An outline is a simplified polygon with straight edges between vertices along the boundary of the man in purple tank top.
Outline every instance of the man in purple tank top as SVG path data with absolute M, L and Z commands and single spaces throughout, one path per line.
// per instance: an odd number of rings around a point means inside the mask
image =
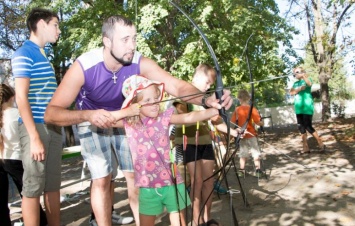
M 116 167 L 114 163 L 116 158 L 126 178 L 130 203 L 137 225 L 139 225 L 138 200 L 138 191 L 134 186 L 134 176 L 131 157 L 123 131 L 111 128 L 115 121 L 111 111 L 119 111 L 124 100 L 121 92 L 123 81 L 127 78 L 136 74 L 141 75 L 149 79 L 164 83 L 166 92 L 174 96 L 185 96 L 201 92 L 189 83 L 174 77 L 163 69 L 154 61 L 141 55 L 136 50 L 136 28 L 131 21 L 121 16 L 111 16 L 103 22 L 102 32 L 103 48 L 93 50 L 83 54 L 78 58 L 67 72 L 48 106 L 45 115 L 45 122 L 65 126 L 77 124 L 82 148 L 82 154 L 89 167 L 92 179 L 91 198 L 92 206 L 98 225 L 111 225 L 113 220 L 111 215 L 113 187 L 111 181 L 115 176 Z M 223 107 L 230 108 L 232 101 L 229 90 L 225 89 L 221 105 L 213 95 L 205 99 L 205 106 L 219 108 Z M 201 105 L 202 101 L 202 95 L 192 99 L 182 98 L 190 103 Z M 67 109 L 76 99 L 76 110 Z M 121 219 L 120 223 L 126 224 Z

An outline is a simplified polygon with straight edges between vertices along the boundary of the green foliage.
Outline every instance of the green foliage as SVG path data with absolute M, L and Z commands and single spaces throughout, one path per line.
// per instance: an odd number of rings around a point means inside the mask
M 262 79 L 280 74 L 288 67 L 288 57 L 297 55 L 292 49 L 289 40 L 295 30 L 287 26 L 284 20 L 277 15 L 278 11 L 275 1 L 266 1 L 259 3 L 240 1 L 185 1 L 179 6 L 185 10 L 207 36 L 218 59 L 225 84 L 232 86 L 249 81 L 249 74 L 246 62 L 246 41 L 252 35 L 248 45 L 248 56 L 252 73 L 255 80 Z M 188 81 L 194 69 L 202 61 L 214 65 L 206 45 L 192 25 L 183 15 L 170 5 L 158 1 L 139 8 L 139 24 L 138 29 L 146 43 L 140 51 L 150 56 L 159 62 L 162 67 L 168 70 L 174 75 Z M 280 58 L 278 51 L 279 44 L 283 45 L 290 55 L 284 55 Z M 235 88 L 234 94 L 239 90 Z
M 84 1 L 74 0 L 40 1 L 36 0 L 27 5 L 23 12 L 24 15 L 32 6 L 50 6 L 60 14 L 61 20 L 60 27 L 62 34 L 57 44 L 53 45 L 52 59 L 59 77 L 63 76 L 70 64 L 81 54 L 90 49 L 101 46 L 101 25 L 104 18 L 114 14 L 122 14 L 136 22 L 138 33 L 138 50 L 146 56 L 156 60 L 160 66 L 176 76 L 185 80 L 190 80 L 195 67 L 201 63 L 214 64 L 207 47 L 198 33 L 186 17 L 182 14 L 166 0 L 152 0 L 129 1 L 125 7 L 123 1 L 107 0 L 88 0 Z M 234 95 L 243 85 L 249 81 L 249 67 L 255 81 L 279 75 L 292 66 L 290 58 L 298 58 L 292 47 L 290 41 L 297 30 L 287 25 L 286 21 L 278 15 L 279 11 L 274 0 L 256 1 L 235 0 L 231 1 L 224 0 L 218 1 L 186 0 L 183 1 L 176 1 L 189 15 L 203 31 L 209 40 L 219 62 L 225 86 L 230 86 Z M 283 101 L 286 83 L 285 79 L 256 85 L 256 97 L 264 104 Z M 280 56 L 279 51 L 280 44 L 285 51 Z M 249 60 L 249 66 L 246 61 L 247 56 Z M 26 39 L 23 35 L 22 41 Z
M 10 54 L 18 48 L 28 36 L 27 32 L 28 33 L 23 15 L 24 15 L 24 6 L 22 2 L 18 0 L 11 1 L 1 1 L 0 6 L 1 19 L 0 22 L 0 47 L 3 52 L 2 57 L 10 58 Z
M 345 106 L 344 101 L 336 101 L 331 104 L 331 106 L 335 115 L 339 118 L 344 118 L 345 116 Z
M 337 59 L 333 68 L 332 75 L 328 83 L 329 87 L 329 91 L 330 99 L 336 101 L 350 100 L 355 97 L 355 93 L 353 88 L 351 84 L 347 81 L 346 72 L 344 67 L 343 58 L 340 56 L 335 59 Z M 316 66 L 310 54 L 307 54 L 305 60 L 304 67 L 314 84 L 319 83 L 319 74 Z

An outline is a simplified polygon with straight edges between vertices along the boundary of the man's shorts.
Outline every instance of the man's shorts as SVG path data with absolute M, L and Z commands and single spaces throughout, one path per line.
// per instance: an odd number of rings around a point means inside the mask
M 252 155 L 253 159 L 258 159 L 261 154 L 260 155 L 260 151 L 257 139 L 256 137 L 252 137 L 250 138 L 241 139 L 240 142 L 240 150 L 239 157 L 242 158 L 246 158 L 250 156 L 250 154 Z
M 31 151 L 30 138 L 25 126 L 22 122 L 19 126 L 19 131 L 21 147 L 23 151 L 23 158 L 22 162 L 24 167 L 22 195 L 29 198 L 42 196 L 41 195 L 45 192 L 59 191 L 61 183 L 61 170 L 62 140 L 61 127 L 52 125 L 37 123 L 35 125 L 40 137 L 46 151 L 45 160 L 43 161 L 36 161 L 31 158 Z
M 202 159 L 205 160 L 215 160 L 214 152 L 213 148 L 212 143 L 211 144 L 203 145 L 190 145 L 188 144 L 186 148 L 185 155 L 184 163 L 186 164 L 187 163 L 197 161 Z
M 105 177 L 112 173 L 112 178 L 115 178 L 117 174 L 117 170 L 118 164 L 122 171 L 133 172 L 133 164 L 131 155 L 125 134 L 123 129 L 115 128 L 102 129 L 92 125 L 88 122 L 78 124 L 78 133 L 82 149 L 81 153 L 84 159 L 87 163 L 91 174 L 92 179 L 96 179 Z
M 168 213 L 172 213 L 177 212 L 184 209 L 191 204 L 189 196 L 186 192 L 185 185 L 182 183 L 177 185 L 177 193 L 175 185 L 167 186 L 159 188 L 139 188 L 139 213 L 146 215 L 156 215 L 160 214 L 164 211 L 164 207 L 166 207 Z M 176 201 L 178 196 L 178 202 Z

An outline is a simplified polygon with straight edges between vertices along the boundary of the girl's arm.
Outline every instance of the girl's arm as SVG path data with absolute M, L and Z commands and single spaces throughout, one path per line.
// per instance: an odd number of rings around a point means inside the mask
M 301 79 L 303 79 L 304 80 L 308 87 L 312 86 L 312 82 L 308 77 L 306 73 L 303 73 L 301 77 Z
M 171 116 L 171 124 L 188 124 L 195 123 L 198 121 L 202 121 L 210 119 L 214 117 L 218 116 L 219 113 L 217 109 L 211 108 L 210 109 L 199 111 L 194 111 L 187 113 L 180 114 L 176 114 Z M 227 128 L 226 124 L 220 119 L 221 120 L 214 120 L 217 121 L 216 129 L 222 132 L 227 133 Z M 230 129 L 230 135 L 234 136 L 235 138 L 238 134 L 238 129 Z
M 114 127 L 123 127 L 123 123 L 122 119 L 128 117 L 136 116 L 139 115 L 140 111 L 140 107 L 141 107 L 139 104 L 135 103 L 136 104 L 132 104 L 128 107 L 124 109 L 119 110 L 110 112 L 111 114 L 115 119 L 115 122 L 111 125 Z
M 289 95 L 295 95 L 306 88 L 306 86 L 302 85 L 304 86 L 297 87 L 299 88 L 294 88 L 292 87 L 289 93 L 291 94 Z
M 210 108 L 205 110 L 199 111 L 193 111 L 188 113 L 178 114 L 173 114 L 171 117 L 171 124 L 188 124 L 195 123 L 199 121 L 209 120 L 211 118 L 219 113 L 217 109 L 213 108 Z
M 227 133 L 227 126 L 223 121 L 222 123 L 215 125 L 215 128 L 220 131 L 226 133 Z M 237 127 L 237 129 L 234 129 L 230 128 L 230 135 L 234 137 L 237 137 L 240 131 Z

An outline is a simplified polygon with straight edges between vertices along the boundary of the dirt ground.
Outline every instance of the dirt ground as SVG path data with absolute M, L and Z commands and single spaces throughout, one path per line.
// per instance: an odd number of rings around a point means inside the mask
M 253 170 L 252 161 L 248 161 L 247 166 L 248 173 L 245 178 L 240 178 L 240 188 L 233 164 L 227 174 L 227 182 L 231 190 L 244 191 L 245 199 L 241 193 L 236 193 L 218 196 L 215 192 L 213 200 L 212 215 L 221 225 L 259 225 L 314 225 L 355 226 L 355 175 L 354 171 L 355 161 L 355 118 L 349 119 L 336 119 L 331 122 L 313 124 L 327 146 L 326 154 L 319 154 L 315 140 L 309 136 L 309 142 L 312 153 L 306 156 L 296 155 L 301 149 L 301 139 L 295 125 L 279 128 L 265 128 L 265 134 L 260 136 L 260 144 L 264 155 L 263 166 L 267 174 L 267 178 L 259 179 L 252 175 Z M 87 226 L 90 214 L 89 181 L 85 181 L 62 189 L 61 193 L 63 197 L 68 196 L 61 204 L 62 225 L 75 226 Z M 81 175 L 82 163 L 81 157 L 76 157 L 63 161 L 62 185 L 78 181 Z M 124 178 L 115 180 L 115 202 L 114 206 L 117 212 L 125 216 L 132 216 L 127 199 L 127 191 Z M 21 218 L 21 209 L 17 207 L 11 207 L 13 222 L 18 222 Z M 162 214 L 157 220 L 156 225 L 163 226 L 169 225 L 169 220 L 167 214 Z M 237 223 L 233 221 L 233 209 L 236 216 Z M 234 161 L 238 166 L 238 157 Z M 226 181 L 223 181 L 223 186 L 226 187 Z

